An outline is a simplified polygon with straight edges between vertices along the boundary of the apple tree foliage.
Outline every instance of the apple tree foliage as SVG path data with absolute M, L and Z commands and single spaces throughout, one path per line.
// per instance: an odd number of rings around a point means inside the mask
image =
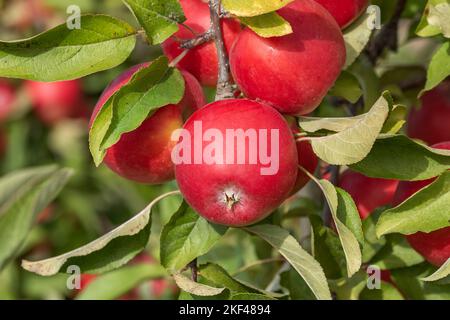
M 269 217 L 257 225 L 236 229 L 211 224 L 192 210 L 171 185 L 169 193 L 151 196 L 154 200 L 138 213 L 114 227 L 103 236 L 53 257 L 35 261 L 23 260 L 22 268 L 42 276 L 51 276 L 65 272 L 69 265 L 78 265 L 84 273 L 102 274 L 79 299 L 115 299 L 146 279 L 171 276 L 181 290 L 180 299 L 330 299 L 450 299 L 450 259 L 440 268 L 433 267 L 411 248 L 402 235 L 438 230 L 450 225 L 450 152 L 432 149 L 401 134 L 407 108 L 413 106 L 419 95 L 435 87 L 450 75 L 450 4 L 444 0 L 429 0 L 425 6 L 411 0 L 403 14 L 410 22 L 418 12 L 424 12 L 419 23 L 408 26 L 397 52 L 386 51 L 375 68 L 367 59 L 365 49 L 377 32 L 368 28 L 377 18 L 375 14 L 366 14 L 344 31 L 347 53 L 345 69 L 329 93 L 329 98 L 345 99 L 350 107 L 362 101 L 362 109 L 349 115 L 334 112 L 333 116 L 298 117 L 298 122 L 319 159 L 331 165 L 348 167 L 370 177 L 413 181 L 439 177 L 434 183 L 395 208 L 380 208 L 366 220 L 361 221 L 351 195 L 326 180 L 311 176 L 317 191 L 323 194 L 321 203 L 309 198 L 297 197 L 282 206 Z M 123 0 L 124 4 L 136 18 L 137 28 L 122 20 L 108 15 L 86 14 L 81 17 L 81 28 L 70 30 L 64 24 L 27 39 L 0 43 L 0 76 L 41 81 L 55 81 L 75 79 L 116 67 L 127 59 L 142 37 L 150 46 L 157 46 L 177 31 L 185 18 L 177 0 Z M 134 130 L 159 107 L 180 102 L 183 95 L 184 83 L 180 72 L 161 55 L 151 66 L 143 68 L 109 99 L 92 125 L 89 135 L 89 148 L 96 166 L 101 163 L 107 149 L 118 141 L 122 134 Z M 43 166 L 13 172 L 0 178 L 0 270 L 21 253 L 38 214 L 76 178 L 77 172 L 55 166 Z M 292 32 L 291 25 L 275 12 L 291 1 L 269 0 L 255 6 L 256 1 L 223 0 L 224 10 L 263 37 L 281 36 Z M 405 77 L 416 77 L 417 68 L 412 67 L 417 61 L 407 61 L 408 41 L 419 37 L 427 38 L 437 49 L 417 65 L 428 69 L 425 87 L 408 93 L 391 80 L 395 72 Z M 159 233 L 157 247 L 161 266 L 147 267 L 125 265 L 147 247 L 153 218 L 165 203 L 173 209 Z M 392 282 L 382 282 L 381 289 L 368 290 L 366 269 L 371 264 L 391 271 Z M 394 9 L 385 1 L 373 1 L 381 7 L 383 23 L 388 20 Z M 196 283 L 185 270 L 194 262 L 198 278 Z M 326 221 L 323 212 L 329 212 L 332 222 Z M 330 110 L 331 106 L 324 101 L 322 110 Z M 231 249 L 231 258 L 220 254 Z M 299 230 L 299 221 L 308 228 Z

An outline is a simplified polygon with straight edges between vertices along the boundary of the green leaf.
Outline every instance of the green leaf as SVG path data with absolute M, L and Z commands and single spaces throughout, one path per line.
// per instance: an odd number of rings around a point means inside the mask
M 350 278 L 343 278 L 336 280 L 331 280 L 329 281 L 331 289 L 335 293 L 338 300 L 355 300 L 359 299 L 360 293 L 366 288 L 367 284 L 367 274 L 364 270 L 360 270 Z
M 247 293 L 262 293 L 262 290 L 260 291 L 250 287 L 242 283 L 228 274 L 228 272 L 217 264 L 208 263 L 203 265 L 199 266 L 198 270 L 201 276 L 211 282 L 215 285 L 228 289 L 232 292 Z
M 339 77 L 336 81 L 332 89 L 330 90 L 329 95 L 340 97 L 345 99 L 352 103 L 356 103 L 362 95 L 363 93 L 358 80 L 354 75 L 346 71 L 342 71 Z
M 440 284 L 433 282 L 422 281 L 421 279 L 432 272 L 435 269 L 427 263 L 423 263 L 416 266 L 405 268 L 391 270 L 391 276 L 394 282 L 401 292 L 402 292 L 406 299 L 413 300 L 450 300 L 450 284 Z
M 78 265 L 81 269 L 83 273 L 99 273 L 108 271 L 119 267 L 131 260 L 135 256 L 144 249 L 147 244 L 150 231 L 151 211 L 155 204 L 166 197 L 172 195 L 180 193 L 176 191 L 162 195 L 154 200 L 143 210 L 132 218 L 101 237 L 79 248 L 52 258 L 34 262 L 23 260 L 22 267 L 27 270 L 42 275 L 47 276 L 55 274 L 61 270 L 66 265 Z
M 321 218 L 317 216 L 310 216 L 309 218 L 311 223 L 312 233 L 312 252 L 315 259 L 320 263 L 324 270 L 327 279 L 335 279 L 339 278 L 346 273 L 346 266 L 345 255 L 344 253 L 338 237 L 333 230 L 324 226 Z
M 219 294 L 223 292 L 226 288 L 219 288 L 213 287 L 196 282 L 192 281 L 181 273 L 174 273 L 173 276 L 174 279 L 179 288 L 191 294 L 199 296 L 214 296 Z
M 292 27 L 288 22 L 275 12 L 271 12 L 262 15 L 251 17 L 241 17 L 239 20 L 251 29 L 257 34 L 262 37 L 268 38 L 273 37 L 278 37 L 293 33 Z
M 134 288 L 145 281 L 160 278 L 166 276 L 167 274 L 164 268 L 156 264 L 151 265 L 147 264 L 140 264 L 142 265 L 127 266 L 104 274 L 96 278 L 77 296 L 76 300 L 112 300 L 118 298 L 127 293 Z
M 345 206 L 349 210 L 356 210 L 356 207 L 343 203 L 343 194 L 341 191 L 337 191 L 333 184 L 326 180 L 319 180 L 321 181 L 316 181 L 323 192 L 329 206 L 334 223 L 335 221 L 336 228 L 346 259 L 347 269 L 347 273 L 349 277 L 355 274 L 360 269 L 362 262 L 362 257 L 360 247 L 357 238 L 349 227 L 341 221 L 338 215 L 339 206 Z M 355 216 L 355 213 L 347 213 L 347 215 Z
M 161 264 L 168 269 L 177 271 L 183 268 L 194 259 L 208 252 L 225 233 L 227 229 L 226 227 L 212 224 L 199 215 L 184 202 L 178 210 L 164 227 L 161 234 L 160 249 Z
M 331 118 L 309 117 L 304 117 L 306 116 L 299 117 L 299 125 L 303 131 L 313 133 L 317 132 L 321 130 L 326 130 L 334 132 L 340 132 L 345 130 L 354 126 L 358 123 L 363 119 L 364 119 L 365 115 L 358 115 L 360 116 L 348 117 L 335 117 Z
M 428 233 L 436 230 L 450 226 L 450 212 L 449 208 L 450 200 L 450 172 L 445 172 L 434 182 L 416 193 L 398 206 L 384 212 L 381 216 L 376 227 L 377 237 L 391 233 L 413 234 L 417 232 L 424 232 Z
M 359 299 L 362 300 L 404 300 L 404 298 L 397 288 L 393 285 L 390 283 L 383 281 L 382 280 L 380 285 L 381 285 L 380 289 L 370 289 L 366 287 L 360 294 Z
M 364 103 L 364 112 L 368 111 L 378 99 L 382 92 L 379 76 L 375 71 L 372 64 L 366 55 L 360 55 L 358 59 L 348 68 L 348 71 L 352 73 L 358 80 L 360 84 L 363 91 Z
M 28 39 L 9 42 L 0 42 L 0 76 L 41 81 L 55 81 L 75 79 L 97 72 L 113 68 L 126 60 L 134 48 L 136 40 L 135 31 L 130 25 L 125 22 L 106 15 L 86 15 L 81 17 L 81 29 L 68 29 L 66 24 L 62 24 L 48 31 Z
M 338 219 L 343 222 L 346 227 L 351 231 L 361 245 L 362 247 L 364 243 L 364 236 L 362 228 L 362 222 L 355 203 L 349 194 L 344 190 L 340 188 L 336 187 L 337 194 L 338 198 L 338 206 L 336 214 Z
M 375 11 L 370 14 L 364 14 L 354 23 L 350 27 L 345 30 L 344 35 L 344 39 L 346 47 L 347 57 L 346 62 L 343 69 L 345 69 L 352 65 L 364 49 L 368 43 L 370 39 L 373 30 L 367 26 L 374 26 L 377 17 Z
M 330 164 L 337 165 L 349 165 L 363 160 L 369 153 L 378 136 L 382 129 L 389 112 L 389 103 L 382 95 L 369 112 L 359 118 L 351 126 L 346 128 L 338 133 L 322 137 L 310 137 L 305 139 L 310 140 L 315 154 L 324 161 Z
M 426 8 L 419 24 L 416 30 L 417 35 L 424 37 L 429 37 L 437 35 L 441 33 L 448 38 L 450 37 L 450 24 L 448 18 L 450 11 L 450 2 L 447 0 L 429 0 Z
M 389 134 L 394 134 L 398 133 L 406 122 L 407 108 L 401 105 L 394 105 L 390 111 L 388 118 L 385 123 L 382 130 L 382 133 Z
M 450 75 L 450 41 L 447 41 L 438 49 L 432 58 L 428 67 L 427 76 L 427 81 L 425 86 L 424 91 L 428 91 L 434 88 L 444 80 Z
M 392 179 L 411 181 L 425 180 L 437 176 L 450 169 L 450 151 L 434 149 L 421 144 L 402 135 L 383 135 L 377 139 L 370 153 L 361 161 L 350 166 L 352 170 L 357 171 L 369 177 L 377 178 Z
M 168 59 L 165 57 L 161 57 L 153 62 L 150 66 L 140 69 L 127 84 L 122 87 L 110 97 L 98 114 L 92 125 L 90 132 L 90 149 L 96 165 L 99 165 L 103 159 L 106 149 L 118 142 L 122 134 L 135 130 L 157 109 L 170 104 L 176 104 L 182 99 L 184 91 L 184 81 L 180 71 L 168 66 Z
M 168 38 L 178 30 L 178 23 L 183 23 L 185 19 L 183 11 L 178 0 L 122 0 L 130 9 L 134 14 L 137 20 L 144 29 L 149 40 L 150 44 L 160 44 Z
M 437 281 L 443 279 L 449 275 L 450 275 L 450 257 L 439 269 L 432 274 L 426 277 L 421 279 L 422 281 L 431 282 Z
M 20 253 L 20 248 L 24 243 L 35 221 L 36 217 L 50 202 L 54 200 L 72 175 L 72 171 L 68 169 L 59 169 L 55 166 L 47 166 L 41 167 L 33 168 L 11 173 L 0 179 L 0 270 L 13 258 Z
M 229 300 L 276 300 L 276 299 L 271 297 L 260 294 L 252 293 L 235 293 L 237 294 L 232 294 Z
M 262 1 L 246 0 L 223 0 L 222 3 L 226 11 L 239 17 L 249 17 L 258 16 L 267 13 L 275 11 L 282 8 L 295 0 L 266 0 Z
M 449 19 L 450 13 L 450 1 L 447 1 L 434 5 L 429 6 L 429 11 L 427 19 L 429 24 L 438 28 L 441 32 L 446 38 L 450 38 L 450 23 Z
M 315 296 L 305 281 L 298 273 L 295 269 L 291 268 L 287 271 L 280 274 L 280 285 L 284 288 L 288 290 L 289 292 L 290 299 L 295 300 L 316 300 Z
M 423 257 L 413 249 L 411 247 L 405 237 L 401 235 L 397 234 L 394 234 L 386 236 L 386 245 L 380 250 L 376 253 L 374 257 L 370 260 L 369 264 L 378 266 L 381 270 L 389 270 L 411 266 L 416 265 L 424 261 Z
M 329 290 L 326 278 L 322 268 L 318 262 L 300 246 L 298 242 L 290 235 L 288 231 L 274 225 L 258 225 L 245 228 L 248 232 L 255 234 L 263 239 L 279 251 L 282 256 L 285 257 L 292 266 L 303 278 L 318 300 L 331 300 L 331 294 Z
M 362 227 L 364 235 L 365 242 L 363 246 L 362 254 L 363 258 L 363 263 L 367 263 L 386 245 L 386 241 L 385 237 L 377 238 L 376 233 L 376 224 L 382 212 L 387 209 L 384 207 L 380 207 L 370 214 L 367 218 L 362 221 Z
M 216 264 L 212 263 L 208 263 L 203 265 L 199 266 L 198 270 L 202 278 L 217 286 L 224 287 L 230 291 L 232 295 L 238 293 L 244 293 L 257 294 L 272 298 L 282 297 L 282 295 L 270 292 L 257 288 L 245 283 L 242 281 L 232 277 L 227 271 L 220 266 Z

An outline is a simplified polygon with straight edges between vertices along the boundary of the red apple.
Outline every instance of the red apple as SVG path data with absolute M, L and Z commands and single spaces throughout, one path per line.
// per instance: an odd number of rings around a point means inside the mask
M 413 108 L 410 113 L 408 119 L 407 132 L 410 137 L 413 138 L 422 140 L 431 145 L 444 141 L 450 141 L 450 80 L 447 80 L 434 89 L 424 94 L 421 99 L 422 105 L 420 108 Z
M 48 82 L 27 81 L 25 85 L 37 115 L 45 124 L 51 125 L 68 118 L 81 117 L 86 114 L 88 109 L 83 97 L 81 81 L 77 80 L 69 80 L 71 81 Z
M 173 131 L 182 127 L 183 123 L 183 113 L 189 110 L 196 110 L 206 103 L 201 86 L 195 78 L 187 72 L 183 71 L 186 86 L 184 98 L 178 105 L 168 105 L 159 109 L 150 117 L 143 122 L 140 127 L 133 131 L 122 135 L 119 141 L 107 150 L 104 162 L 113 171 L 125 178 L 143 183 L 158 184 L 172 180 L 174 176 L 173 164 L 171 160 L 171 152 L 177 141 L 170 140 Z M 133 67 L 123 73 L 106 88 L 95 107 L 91 120 L 91 125 L 98 112 L 112 95 L 130 80 L 133 74 L 146 64 L 142 64 Z
M 0 121 L 2 121 L 8 118 L 8 117 L 12 111 L 14 102 L 16 96 L 14 88 L 7 80 L 3 79 L 0 78 Z
M 369 0 L 338 0 L 340 1 L 332 0 L 315 0 L 327 9 L 336 20 L 341 28 L 345 28 L 358 18 L 367 7 L 369 3 Z
M 347 169 L 340 177 L 338 186 L 350 194 L 355 202 L 361 218 L 364 219 L 368 217 L 376 208 L 391 204 L 398 184 L 397 180 L 380 179 L 367 177 L 361 174 Z
M 195 32 L 199 34 L 203 33 L 209 29 L 210 25 L 210 14 L 208 4 L 200 0 L 180 0 L 184 12 L 187 19 L 184 24 L 179 26 L 179 31 L 163 43 L 162 47 L 165 54 L 171 61 L 179 56 L 184 50 L 180 48 L 180 39 L 185 40 L 195 38 L 193 32 L 184 26 L 187 26 Z M 178 67 L 189 72 L 197 78 L 203 86 L 216 86 L 218 75 L 218 63 L 216 47 L 213 41 L 208 43 L 198 46 L 190 50 L 182 60 L 178 63 Z M 241 30 L 239 22 L 231 19 L 222 19 L 222 29 L 226 48 L 229 50 L 234 42 L 236 37 Z
M 406 237 L 411 246 L 425 258 L 429 262 L 437 266 L 440 266 L 446 262 L 450 257 L 450 227 L 447 227 L 428 233 L 419 232 Z M 408 198 L 434 181 L 435 178 L 429 180 L 410 182 L 400 182 L 394 198 L 394 205 L 397 206 Z M 433 147 L 437 149 L 443 149 L 450 150 L 450 141 L 433 145 Z
M 212 103 L 194 113 L 184 125 L 179 144 L 174 150 L 176 178 L 181 192 L 186 200 L 198 213 L 211 222 L 231 226 L 243 226 L 255 223 L 266 217 L 286 199 L 292 191 L 297 177 L 298 155 L 292 132 L 285 119 L 274 109 L 262 103 L 243 99 L 232 99 Z
M 230 53 L 230 63 L 234 79 L 247 98 L 263 100 L 272 105 L 284 114 L 297 115 L 304 115 L 313 111 L 320 103 L 339 75 L 346 59 L 346 50 L 341 30 L 330 14 L 320 5 L 313 0 L 296 0 L 277 12 L 290 23 L 293 29 L 293 33 L 282 37 L 262 38 L 248 28 L 240 33 Z

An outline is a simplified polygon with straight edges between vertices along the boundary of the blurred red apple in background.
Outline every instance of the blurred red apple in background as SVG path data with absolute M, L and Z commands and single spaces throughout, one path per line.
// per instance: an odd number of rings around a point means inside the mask
M 437 266 L 440 266 L 446 262 L 450 257 L 450 227 L 446 227 L 429 233 L 419 232 L 407 236 L 407 239 L 411 246 L 425 258 L 429 262 Z M 394 206 L 397 206 L 414 194 L 433 182 L 435 178 L 426 180 L 410 182 L 408 181 L 403 181 L 399 183 L 394 200 Z M 450 150 L 450 141 L 444 142 L 433 145 L 433 148 L 440 149 Z
M 83 96 L 81 81 L 79 80 L 69 80 L 71 81 L 49 82 L 26 81 L 25 86 L 30 98 L 35 111 L 40 120 L 46 124 L 51 125 L 68 118 L 86 117 L 88 112 L 88 108 Z
M 380 179 L 367 177 L 359 173 L 347 169 L 340 177 L 338 186 L 348 192 L 352 197 L 355 202 L 361 218 L 364 219 L 368 217 L 376 208 L 391 204 L 398 184 L 397 180 Z
M 450 80 L 446 80 L 434 89 L 424 94 L 421 99 L 422 105 L 420 108 L 413 108 L 410 112 L 407 124 L 407 130 L 408 136 L 415 139 L 419 139 L 431 145 L 444 141 L 450 141 Z
M 8 118 L 8 117 L 12 111 L 16 95 L 14 87 L 5 79 L 0 78 L 0 121 L 3 121 Z
M 369 4 L 369 0 L 315 0 L 327 9 L 336 20 L 341 28 L 345 28 L 358 18 Z

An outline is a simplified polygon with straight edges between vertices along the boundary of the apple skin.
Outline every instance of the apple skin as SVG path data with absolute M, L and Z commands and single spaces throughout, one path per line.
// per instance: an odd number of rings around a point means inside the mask
M 26 81 L 25 84 L 25 88 L 30 98 L 31 102 L 38 117 L 42 122 L 48 125 L 52 125 L 68 118 L 76 118 L 85 116 L 88 110 L 88 108 L 83 98 L 81 81 L 77 80 L 68 80 L 70 81 L 48 82 Z
M 419 139 L 431 145 L 444 141 L 450 141 L 450 80 L 447 80 L 434 89 L 424 94 L 421 99 L 422 105 L 420 108 L 413 108 L 408 116 L 407 129 L 408 136 L 415 139 Z
M 197 78 L 203 86 L 216 86 L 218 77 L 218 61 L 216 48 L 214 42 L 212 41 L 199 46 L 190 50 L 182 60 L 178 63 L 178 67 L 189 72 Z M 180 0 L 181 5 L 187 20 L 183 23 L 199 34 L 206 32 L 210 26 L 210 14 L 208 5 L 200 0 Z M 187 40 L 195 37 L 192 32 L 182 25 L 180 25 L 179 30 L 171 37 L 162 44 L 163 52 L 171 61 L 180 55 L 185 50 L 180 48 L 180 44 L 177 39 Z M 239 22 L 231 19 L 222 19 L 222 28 L 225 46 L 229 52 L 235 40 L 241 29 Z
M 0 79 L 0 121 L 2 121 L 6 120 L 11 113 L 12 112 L 16 95 L 14 88 L 9 82 L 4 79 Z
M 366 0 L 338 0 L 340 1 L 332 0 L 314 0 L 327 9 L 336 20 L 340 27 L 343 29 L 349 25 L 358 18 L 367 7 L 370 1 Z
M 267 216 L 289 196 L 294 186 L 297 176 L 298 168 L 297 151 L 292 132 L 287 122 L 276 110 L 265 104 L 245 99 L 231 99 L 212 103 L 194 113 L 188 120 L 183 128 L 191 134 L 191 149 L 194 150 L 194 122 L 201 121 L 203 132 L 209 129 L 215 129 L 220 131 L 225 139 L 225 133 L 227 129 L 257 130 L 268 129 L 268 137 L 272 129 L 279 129 L 279 170 L 273 175 L 262 175 L 260 169 L 264 166 L 259 162 L 255 164 L 249 164 L 249 154 L 247 145 L 245 164 L 193 164 L 193 155 L 191 155 L 191 164 L 181 163 L 175 165 L 175 175 L 181 192 L 186 200 L 201 216 L 214 223 L 236 227 L 249 225 L 258 222 Z M 203 141 L 202 150 L 210 143 Z M 267 144 L 269 148 L 273 145 L 271 140 Z M 227 196 L 237 201 L 227 201 Z M 235 155 L 239 152 L 235 146 Z M 226 155 L 226 149 L 221 153 Z
M 181 102 L 177 105 L 168 105 L 159 109 L 150 117 L 143 122 L 140 127 L 131 132 L 123 134 L 118 142 L 107 150 L 104 162 L 110 169 L 126 179 L 148 184 L 160 184 L 174 179 L 174 171 L 171 156 L 172 149 L 176 144 L 171 138 L 172 132 L 182 127 L 183 123 L 183 113 L 194 111 L 206 103 L 201 86 L 193 76 L 182 70 L 185 81 L 185 94 Z M 99 111 L 113 94 L 129 81 L 133 74 L 148 63 L 134 66 L 117 77 L 104 91 L 95 107 L 90 122 L 90 126 Z
M 320 5 L 313 0 L 296 0 L 277 12 L 290 23 L 293 29 L 293 33 L 282 37 L 262 38 L 248 28 L 242 31 L 238 37 L 230 53 L 230 64 L 234 79 L 246 97 L 267 102 L 284 114 L 295 115 L 304 115 L 310 113 L 318 106 L 338 77 L 346 59 L 346 50 L 341 30 L 331 15 Z
M 395 180 L 372 178 L 367 177 L 361 174 L 347 169 L 340 177 L 338 186 L 348 192 L 352 197 L 356 205 L 361 218 L 362 219 L 366 219 L 376 208 L 391 204 L 399 182 Z
M 439 266 L 443 265 L 450 257 L 450 227 L 446 227 L 429 233 L 419 232 L 406 236 L 407 239 L 411 246 L 425 258 L 429 262 L 434 265 Z M 414 194 L 433 182 L 435 178 L 426 180 L 410 182 L 408 181 L 404 181 L 400 182 L 394 198 L 394 206 L 397 206 Z M 450 150 L 450 141 L 433 145 L 433 148 L 440 149 Z

